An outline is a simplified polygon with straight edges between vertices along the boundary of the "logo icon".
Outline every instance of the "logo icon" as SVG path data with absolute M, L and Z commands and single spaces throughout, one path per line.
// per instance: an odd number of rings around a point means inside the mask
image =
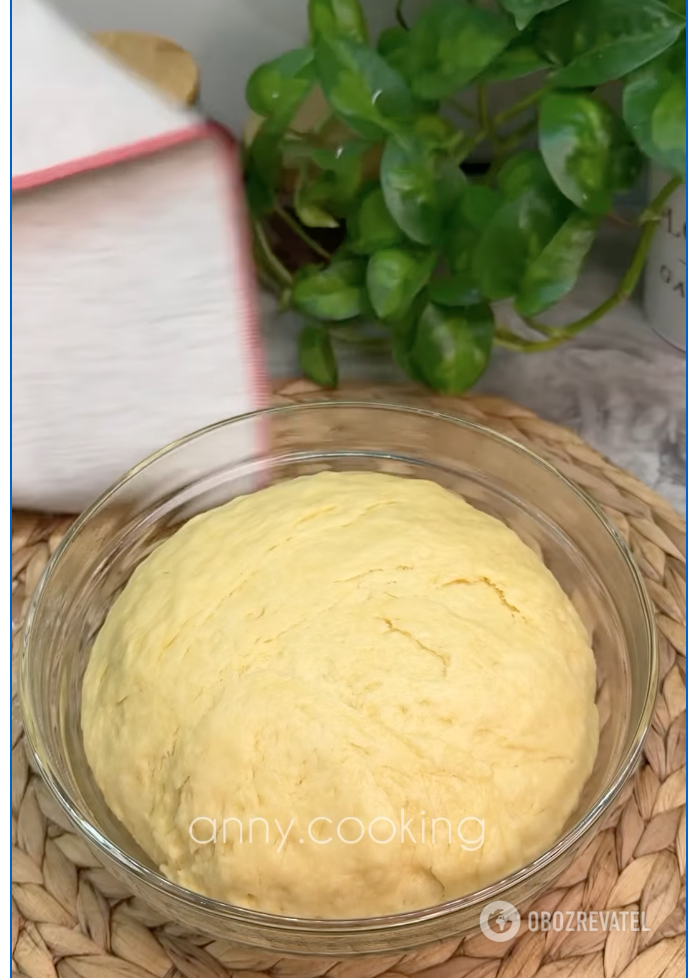
M 483 934 L 492 941 L 500 943 L 509 940 L 518 931 L 520 924 L 520 915 L 516 907 L 506 901 L 498 900 L 487 904 L 483 909 L 480 916 L 480 927 Z

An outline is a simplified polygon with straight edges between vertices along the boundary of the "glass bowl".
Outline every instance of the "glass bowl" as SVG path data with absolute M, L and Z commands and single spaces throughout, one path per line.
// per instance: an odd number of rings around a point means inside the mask
M 593 502 L 550 465 L 514 442 L 482 426 L 429 411 L 378 404 L 327 402 L 274 408 L 214 425 L 176 442 L 134 468 L 75 522 L 50 562 L 29 606 L 20 653 L 20 693 L 28 742 L 49 789 L 106 867 L 136 894 L 176 922 L 208 935 L 281 952 L 342 956 L 407 949 L 474 930 L 484 905 L 499 898 L 520 906 L 545 888 L 564 870 L 604 816 L 633 772 L 651 719 L 657 684 L 657 656 L 651 606 L 637 569 L 621 537 Z M 601 736 L 596 764 L 577 809 L 553 846 L 531 863 L 482 890 L 428 909 L 360 920 L 316 920 L 272 915 L 228 905 L 187 890 L 166 879 L 111 813 L 99 793 L 85 759 L 80 730 L 81 685 L 91 643 L 112 602 L 138 563 L 181 524 L 196 514 L 269 483 L 323 470 L 374 470 L 436 481 L 512 527 L 542 558 L 576 606 L 590 634 L 596 658 Z

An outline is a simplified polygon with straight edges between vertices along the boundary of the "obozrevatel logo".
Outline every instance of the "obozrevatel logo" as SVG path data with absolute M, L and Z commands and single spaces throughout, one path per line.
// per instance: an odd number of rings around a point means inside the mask
M 505 942 L 515 935 L 520 925 L 520 915 L 516 907 L 506 901 L 498 900 L 490 903 L 483 908 L 480 917 L 480 927 L 483 934 L 489 939 L 495 942 Z

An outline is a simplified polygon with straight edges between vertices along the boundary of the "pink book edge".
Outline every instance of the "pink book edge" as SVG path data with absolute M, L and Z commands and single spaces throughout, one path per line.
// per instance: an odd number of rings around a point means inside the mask
M 238 270 L 240 286 L 247 311 L 242 323 L 242 338 L 249 368 L 255 401 L 254 410 L 269 407 L 271 390 L 265 367 L 265 361 L 260 334 L 259 315 L 256 300 L 257 283 L 250 257 L 252 250 L 240 173 L 237 144 L 228 131 L 213 123 L 200 122 L 164 134 L 115 147 L 92 155 L 78 158 L 53 166 L 12 177 L 12 193 L 23 192 L 83 173 L 136 160 L 182 144 L 209 139 L 221 148 L 225 159 L 229 194 L 240 216 L 238 224 L 240 265 Z M 261 450 L 265 447 L 266 426 L 262 426 Z

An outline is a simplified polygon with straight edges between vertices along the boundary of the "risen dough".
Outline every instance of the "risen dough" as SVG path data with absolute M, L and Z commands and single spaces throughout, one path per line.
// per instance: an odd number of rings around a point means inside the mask
M 82 722 L 87 757 L 108 804 L 168 877 L 189 888 L 234 904 L 287 915 L 338 918 L 391 913 L 438 903 L 489 883 L 529 861 L 553 842 L 576 805 L 594 763 L 598 736 L 593 655 L 578 616 L 550 572 L 511 530 L 436 484 L 371 473 L 324 473 L 271 486 L 193 519 L 143 562 L 115 603 L 95 643 L 84 681 Z M 407 825 L 401 841 L 401 809 Z

